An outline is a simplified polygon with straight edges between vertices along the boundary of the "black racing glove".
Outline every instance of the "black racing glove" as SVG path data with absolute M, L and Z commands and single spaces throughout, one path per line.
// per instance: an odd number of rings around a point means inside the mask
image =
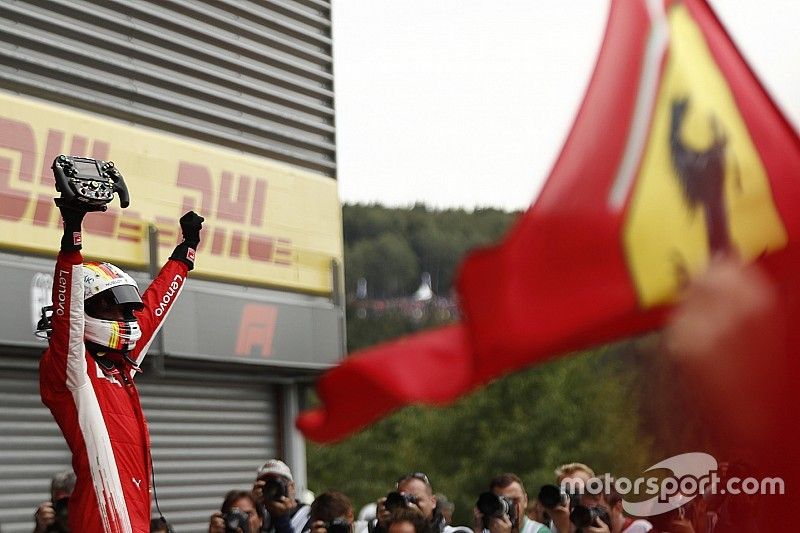
M 86 213 L 69 207 L 59 206 L 63 221 L 64 231 L 61 241 L 61 250 L 66 252 L 71 251 L 76 251 L 82 249 L 82 232 L 81 228 L 83 219 Z
M 182 243 L 177 246 L 169 258 L 174 259 L 184 262 L 191 271 L 194 267 L 194 263 L 195 253 L 200 241 L 200 232 L 204 218 L 193 211 L 190 211 L 185 214 L 179 220 L 184 239 Z

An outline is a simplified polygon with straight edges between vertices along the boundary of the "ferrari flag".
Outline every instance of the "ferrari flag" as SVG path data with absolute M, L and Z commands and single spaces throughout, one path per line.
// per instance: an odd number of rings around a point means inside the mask
M 591 81 L 569 136 L 538 199 L 498 246 L 474 252 L 462 265 L 458 286 L 463 323 L 355 353 L 321 378 L 318 386 L 321 408 L 301 415 L 297 425 L 309 439 L 323 442 L 341 439 L 396 409 L 411 403 L 445 404 L 496 377 L 561 354 L 658 328 L 682 287 L 718 253 L 735 254 L 749 262 L 769 254 L 773 260 L 798 242 L 800 207 L 800 140 L 753 74 L 709 6 L 702 0 L 617 0 L 612 2 L 604 40 Z

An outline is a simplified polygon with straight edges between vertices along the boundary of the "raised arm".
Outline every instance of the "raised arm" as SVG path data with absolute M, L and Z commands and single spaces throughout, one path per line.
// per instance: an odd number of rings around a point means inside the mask
M 53 306 L 52 321 L 52 333 L 50 337 L 47 363 L 44 367 L 55 383 L 63 384 L 65 388 L 74 389 L 83 385 L 87 380 L 84 342 L 84 292 L 82 276 L 81 227 L 85 213 L 65 207 L 61 207 L 64 230 L 54 272 L 52 299 Z
M 184 239 L 174 250 L 170 258 L 141 297 L 145 307 L 136 313 L 136 317 L 142 332 L 142 337 L 137 345 L 132 357 L 139 366 L 144 358 L 154 337 L 157 333 L 183 288 L 188 272 L 194 268 L 195 253 L 200 241 L 200 232 L 204 218 L 190 210 L 180 218 L 180 223 Z

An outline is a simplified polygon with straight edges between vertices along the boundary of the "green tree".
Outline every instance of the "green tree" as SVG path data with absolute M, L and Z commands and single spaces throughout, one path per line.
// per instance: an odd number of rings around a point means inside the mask
M 394 233 L 384 233 L 376 237 L 359 241 L 352 245 L 346 247 L 345 266 L 346 286 L 350 292 L 354 291 L 358 278 L 366 278 L 371 297 L 387 298 L 407 294 L 415 289 L 418 283 L 420 272 L 417 258 L 406 239 Z
M 390 297 L 408 294 L 418 287 L 421 272 L 431 273 L 433 292 L 445 296 L 450 292 L 459 265 L 470 249 L 498 242 L 519 213 L 509 213 L 495 209 L 477 209 L 471 213 L 461 209 L 433 210 L 420 203 L 410 208 L 386 208 L 379 205 L 346 204 L 343 208 L 346 289 L 352 294 L 355 290 L 358 278 L 367 279 L 371 297 Z

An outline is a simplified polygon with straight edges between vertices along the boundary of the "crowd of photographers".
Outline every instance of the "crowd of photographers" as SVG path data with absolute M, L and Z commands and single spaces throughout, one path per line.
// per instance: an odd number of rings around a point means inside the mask
M 435 493 L 427 475 L 418 472 L 408 474 L 398 479 L 392 491 L 362 509 L 357 518 L 351 500 L 341 492 L 330 491 L 319 494 L 309 505 L 298 500 L 291 470 L 281 460 L 268 460 L 259 470 L 250 490 L 231 490 L 225 496 L 219 510 L 210 515 L 208 533 L 645 533 L 718 533 L 758 531 L 744 516 L 730 516 L 719 506 L 708 505 L 703 497 L 690 500 L 686 505 L 666 513 L 644 519 L 626 516 L 621 496 L 613 491 L 596 495 L 569 488 L 583 485 L 596 475 L 589 466 L 579 463 L 564 464 L 555 470 L 554 484 L 538 487 L 535 498 L 529 498 L 523 480 L 511 473 L 500 474 L 488 481 L 486 491 L 477 496 L 471 525 L 452 526 L 453 504 L 443 495 Z M 74 474 L 66 472 L 53 477 L 50 501 L 42 503 L 36 511 L 34 533 L 61 533 L 66 531 L 66 504 L 74 482 Z M 158 518 L 151 522 L 151 533 L 175 533 L 165 520 Z

